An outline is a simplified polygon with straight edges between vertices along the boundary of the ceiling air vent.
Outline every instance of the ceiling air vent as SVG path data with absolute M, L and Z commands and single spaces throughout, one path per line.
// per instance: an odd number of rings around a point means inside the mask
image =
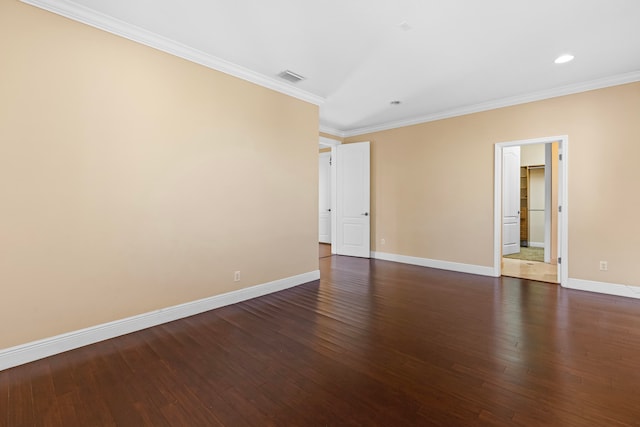
M 305 79 L 306 78 L 302 76 L 289 70 L 281 71 L 278 75 L 279 77 L 292 83 L 297 83 L 300 81 Z

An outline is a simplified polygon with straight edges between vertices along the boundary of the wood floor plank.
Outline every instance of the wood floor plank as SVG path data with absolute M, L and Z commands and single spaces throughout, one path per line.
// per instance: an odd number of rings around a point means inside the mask
M 48 365 L 43 364 L 41 366 L 42 370 L 39 374 L 33 373 L 32 390 L 35 413 L 39 414 L 43 426 L 61 425 L 62 421 L 61 415 L 56 404 L 55 393 L 51 373 Z
M 490 278 L 376 260 L 331 256 L 320 259 L 322 280 L 106 341 L 0 372 L 0 426 L 35 426 L 388 426 L 421 425 L 459 426 L 474 425 L 640 426 L 640 315 L 640 301 L 571 290 L 554 285 L 515 278 Z
M 11 388 L 9 370 L 4 372 L 4 373 L 0 371 L 0 425 L 9 425 L 10 399 L 11 398 L 10 393 Z

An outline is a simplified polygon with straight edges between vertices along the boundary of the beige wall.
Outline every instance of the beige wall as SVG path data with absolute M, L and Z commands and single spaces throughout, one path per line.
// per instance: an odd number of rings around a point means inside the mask
M 533 144 L 525 145 L 521 146 L 520 161 L 520 166 L 536 166 L 545 164 L 545 144 L 541 143 L 542 144 Z
M 569 136 L 568 179 L 569 193 L 569 276 L 573 278 L 640 286 L 640 273 L 637 266 L 640 231 L 637 222 L 640 200 L 636 198 L 640 149 L 640 82 L 417 125 L 346 138 L 346 142 L 370 140 L 372 152 L 372 248 L 377 251 L 491 267 L 493 263 L 493 209 L 494 143 L 565 134 Z M 599 272 L 598 260 L 608 260 L 609 272 Z M 379 245 L 382 238 L 386 238 L 386 246 Z
M 70 331 L 318 269 L 317 224 L 318 184 L 318 107 L 26 5 L 8 0 L 0 2 L 0 201 L 0 349 Z M 235 270 L 243 272 L 241 282 L 231 281 Z

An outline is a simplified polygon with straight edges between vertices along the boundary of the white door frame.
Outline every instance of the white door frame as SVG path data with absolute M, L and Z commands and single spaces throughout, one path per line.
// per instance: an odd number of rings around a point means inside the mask
M 551 213 L 552 205 L 552 144 L 545 144 L 545 162 L 544 183 L 545 201 L 544 220 L 545 224 L 544 235 L 544 263 L 550 263 L 551 259 L 551 246 L 552 238 L 551 233 L 552 211 Z
M 502 233 L 502 160 L 504 147 L 559 142 L 559 152 L 563 159 L 558 162 L 559 175 L 558 180 L 558 205 L 561 209 L 558 213 L 558 254 L 562 262 L 558 266 L 558 281 L 561 286 L 567 286 L 568 276 L 568 185 L 568 135 L 562 135 L 532 139 L 497 143 L 495 145 L 494 172 L 494 277 L 501 277 Z

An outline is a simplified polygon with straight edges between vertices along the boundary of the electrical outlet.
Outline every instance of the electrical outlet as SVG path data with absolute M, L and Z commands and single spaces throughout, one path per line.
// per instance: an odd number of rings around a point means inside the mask
M 600 261 L 600 271 L 608 271 L 608 262 L 606 261 Z
M 234 282 L 236 282 L 240 281 L 240 271 L 235 271 L 234 274 Z
M 381 242 L 381 245 L 385 245 L 386 243 L 386 239 L 382 238 L 380 242 Z

